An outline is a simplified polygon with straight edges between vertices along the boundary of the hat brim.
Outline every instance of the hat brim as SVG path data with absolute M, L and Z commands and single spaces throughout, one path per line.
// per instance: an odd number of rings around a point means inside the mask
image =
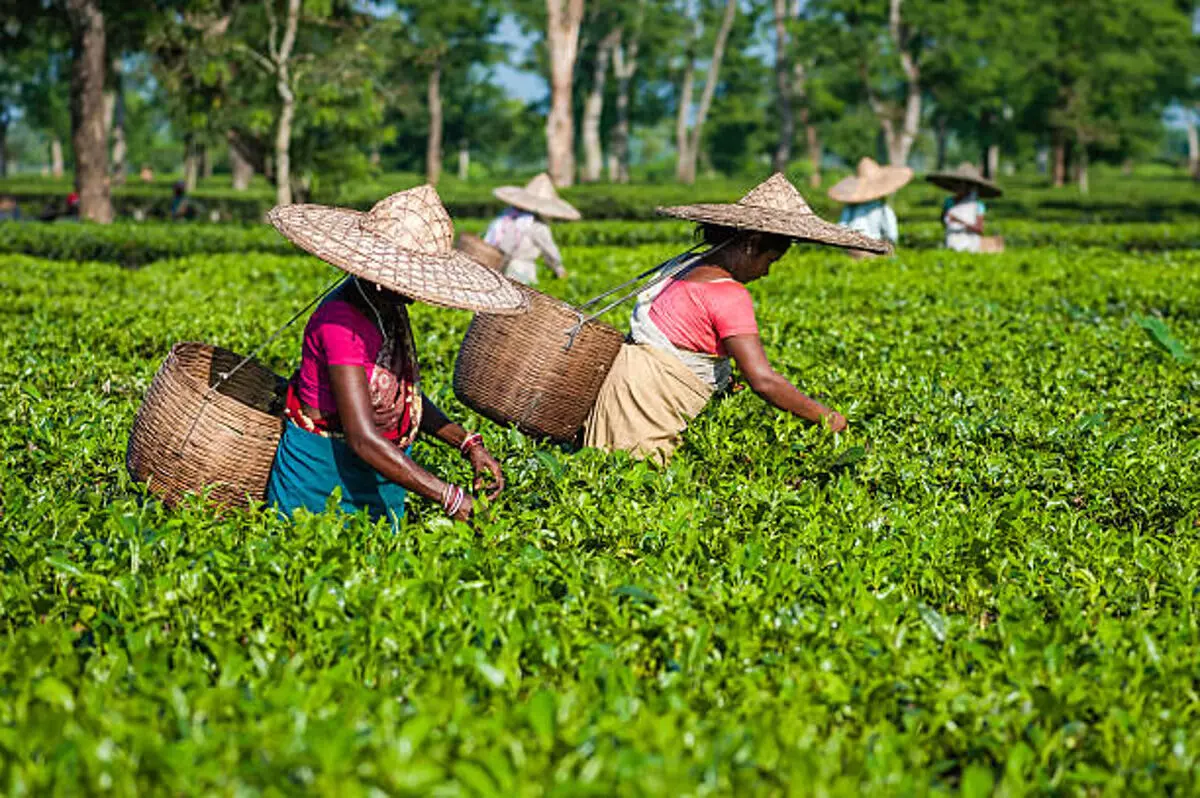
M 996 184 L 982 177 L 974 178 L 952 173 L 933 173 L 926 176 L 926 181 L 943 189 L 956 193 L 965 188 L 976 190 L 981 198 L 994 198 L 1002 195 L 1002 189 Z
M 580 212 L 571 205 L 560 198 L 541 197 L 531 193 L 522 187 L 514 186 L 500 186 L 493 191 L 494 196 L 512 206 L 548 217 L 571 221 L 576 221 L 582 218 Z
M 865 236 L 840 225 L 830 223 L 811 213 L 807 214 L 733 204 L 697 204 L 684 206 L 661 207 L 656 210 L 661 215 L 702 223 L 712 224 L 744 230 L 782 235 L 801 241 L 852 249 L 860 249 L 882 254 L 890 254 L 894 250 L 890 242 Z
M 855 175 L 848 176 L 829 189 L 828 196 L 835 201 L 847 204 L 854 204 L 868 202 L 891 195 L 910 182 L 913 176 L 913 169 L 906 167 L 886 166 L 881 168 L 873 180 L 864 180 Z
M 508 280 L 456 250 L 443 254 L 432 254 L 400 248 L 383 236 L 364 227 L 362 223 L 367 214 L 352 210 L 312 204 L 297 204 L 272 208 L 267 217 L 279 232 L 302 249 L 347 272 L 419 301 L 436 306 L 502 315 L 516 315 L 528 311 L 528 298 Z

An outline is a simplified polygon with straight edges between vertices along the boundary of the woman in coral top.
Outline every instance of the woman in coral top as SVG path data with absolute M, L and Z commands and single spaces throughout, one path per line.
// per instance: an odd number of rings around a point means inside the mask
M 755 392 L 774 406 L 813 423 L 824 422 L 835 432 L 846 428 L 846 418 L 802 393 L 771 366 L 763 348 L 747 284 L 764 276 L 795 240 L 884 253 L 890 252 L 891 245 L 819 219 L 784 175 L 776 174 L 732 205 L 697 205 L 660 209 L 660 213 L 697 222 L 708 250 L 687 270 L 641 294 L 631 316 L 631 340 L 618 355 L 585 425 L 585 445 L 666 461 L 671 456 L 687 423 L 702 411 L 712 397 L 728 387 L 734 363 Z

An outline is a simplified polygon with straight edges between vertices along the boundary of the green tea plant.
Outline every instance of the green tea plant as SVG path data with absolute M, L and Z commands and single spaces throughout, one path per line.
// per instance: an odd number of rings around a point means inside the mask
M 470 316 L 422 306 L 412 310 L 427 392 L 483 435 L 505 464 L 510 488 L 468 528 L 415 499 L 401 533 L 326 512 L 283 525 L 269 511 L 215 512 L 198 500 L 175 511 L 162 508 L 123 472 L 123 450 L 138 402 L 173 341 L 200 339 L 246 353 L 330 281 L 333 269 L 300 254 L 196 254 L 128 271 L 119 265 L 0 255 L 0 491 L 0 783 L 9 794 L 93 792 L 556 795 L 867 794 L 1190 794 L 1200 788 L 1195 676 L 1200 668 L 1200 378 L 1186 354 L 1200 351 L 1200 257 L 1194 250 L 1020 249 L 989 257 L 920 250 L 858 263 L 836 253 L 798 247 L 752 288 L 768 353 L 781 372 L 849 417 L 850 432 L 837 438 L 773 411 L 746 389 L 714 403 L 693 425 L 669 467 L 537 443 L 471 415 L 449 391 L 453 358 Z M 676 251 L 678 240 L 636 247 L 566 247 L 572 278 L 542 288 L 578 302 Z M 416 458 L 462 481 L 467 470 L 454 453 L 420 442 Z M 296 366 L 298 328 L 271 344 L 263 358 L 282 374 Z

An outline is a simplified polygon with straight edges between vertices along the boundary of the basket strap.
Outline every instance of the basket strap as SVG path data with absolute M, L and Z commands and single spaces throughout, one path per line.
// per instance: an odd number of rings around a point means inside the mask
M 219 372 L 217 380 L 210 386 L 203 396 L 201 406 L 176 452 L 176 456 L 181 456 L 214 392 L 276 339 L 302 316 L 350 277 L 345 275 L 340 275 L 337 279 L 296 313 L 277 329 L 264 341 L 227 372 Z
M 731 243 L 732 239 L 728 239 L 704 251 L 697 251 L 705 245 L 701 242 L 629 280 L 585 302 L 575 310 L 580 320 L 567 331 L 568 342 L 563 347 L 568 351 L 573 345 L 577 336 L 585 324 L 594 320 L 633 297 L 675 276 Z M 636 286 L 611 302 L 590 314 L 584 315 L 581 311 L 588 308 L 601 300 L 630 285 Z M 638 284 L 642 279 L 654 275 L 644 283 Z

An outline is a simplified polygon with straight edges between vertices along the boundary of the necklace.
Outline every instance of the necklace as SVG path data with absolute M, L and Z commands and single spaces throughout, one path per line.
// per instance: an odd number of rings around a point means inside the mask
M 374 314 L 382 337 L 382 346 L 385 347 L 388 343 L 388 334 L 383 323 L 381 313 L 371 301 L 361 285 L 361 281 L 355 277 L 354 283 L 361 297 Z

